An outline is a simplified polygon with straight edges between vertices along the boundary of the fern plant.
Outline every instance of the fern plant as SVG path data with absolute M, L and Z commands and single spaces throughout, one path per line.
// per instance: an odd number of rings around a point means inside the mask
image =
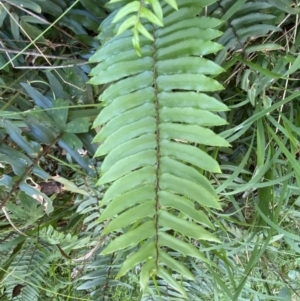
M 211 147 L 229 147 L 228 142 L 213 132 L 209 127 L 227 124 L 216 112 L 227 110 L 226 106 L 207 94 L 222 89 L 221 85 L 212 77 L 222 72 L 222 68 L 203 56 L 217 53 L 223 46 L 211 41 L 222 33 L 214 28 L 221 24 L 220 20 L 203 16 L 202 8 L 215 1 L 178 0 L 178 11 L 165 3 L 160 2 L 164 27 L 152 23 L 148 17 L 142 26 L 152 35 L 139 36 L 139 49 L 142 56 L 139 58 L 132 46 L 132 30 L 126 30 L 119 35 L 115 35 L 127 16 L 117 22 L 112 22 L 120 9 L 116 9 L 102 24 L 100 38 L 102 46 L 92 57 L 90 61 L 98 64 L 91 72 L 90 84 L 107 86 L 99 98 L 103 107 L 93 126 L 102 128 L 93 141 L 100 143 L 96 156 L 105 156 L 101 169 L 101 174 L 98 184 L 108 186 L 99 206 L 103 209 L 99 222 L 111 219 L 103 234 L 118 233 L 102 251 L 103 255 L 125 250 L 128 255 L 116 277 L 121 277 L 136 266 L 140 266 L 140 288 L 145 291 L 150 278 L 159 277 L 185 297 L 186 293 L 181 284 L 172 277 L 173 272 L 189 280 L 194 279 L 192 273 L 169 251 L 203 260 L 208 261 L 202 252 L 192 244 L 191 239 L 218 243 L 218 238 L 212 233 L 214 229 L 208 217 L 210 208 L 221 209 L 217 194 L 205 175 L 221 172 L 218 163 L 208 153 Z M 139 24 L 135 24 L 133 28 L 133 43 L 136 39 L 134 30 Z M 139 11 L 146 6 L 142 0 Z M 195 204 L 201 208 L 196 211 Z M 147 1 L 153 4 L 159 1 Z
M 31 300 L 32 301 L 39 300 L 40 290 L 40 286 L 44 279 L 44 278 L 48 271 L 49 267 L 49 262 L 53 257 L 54 251 L 44 245 L 37 249 L 35 245 L 27 242 L 22 242 L 13 250 L 14 254 L 11 258 L 12 262 L 4 282 L 7 287 L 7 291 L 6 289 L 7 296 L 13 296 L 17 299 L 27 301 Z M 18 285 L 24 286 L 22 290 L 16 295 L 13 293 Z
M 216 41 L 225 47 L 216 55 L 215 63 L 222 64 L 226 58 L 232 56 L 232 52 L 240 52 L 242 51 L 248 53 L 252 50 L 253 52 L 253 45 L 251 45 L 251 40 L 264 36 L 271 31 L 276 32 L 280 31 L 280 28 L 276 27 L 276 17 L 274 14 L 274 8 L 271 3 L 273 1 L 241 1 L 241 2 L 222 0 L 224 1 L 219 1 L 208 8 L 208 15 L 220 18 L 224 22 L 220 28 L 224 30 L 224 34 Z M 264 46 L 260 45 L 261 49 L 267 49 L 271 46 L 268 44 Z M 277 44 L 273 44 L 271 49 L 276 49 Z M 255 47 L 259 47 L 256 44 Z

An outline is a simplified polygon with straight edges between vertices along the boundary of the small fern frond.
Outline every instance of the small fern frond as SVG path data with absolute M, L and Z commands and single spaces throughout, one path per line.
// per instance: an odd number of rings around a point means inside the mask
M 178 260 L 171 255 L 170 250 L 174 250 L 180 254 L 207 261 L 204 255 L 191 243 L 190 239 L 218 242 L 217 237 L 210 231 L 213 227 L 204 211 L 195 209 L 195 203 L 204 208 L 221 209 L 217 194 L 202 171 L 220 172 L 219 164 L 206 152 L 206 147 L 225 147 L 230 146 L 225 140 L 213 132 L 209 127 L 227 124 L 215 112 L 227 110 L 226 106 L 203 92 L 214 92 L 223 88 L 213 77 L 223 71 L 218 65 L 202 56 L 216 53 L 223 47 L 211 40 L 220 36 L 220 32 L 213 28 L 221 24 L 220 20 L 203 16 L 195 17 L 203 8 L 214 1 L 194 1 L 179 0 L 176 12 L 168 4 L 162 3 L 164 28 L 146 22 L 144 26 L 153 34 L 153 41 L 141 36 L 140 44 L 143 57 L 137 57 L 131 43 L 131 32 L 128 30 L 107 40 L 114 30 L 109 22 L 104 21 L 101 34 L 103 46 L 91 57 L 91 62 L 96 62 L 97 66 L 92 70 L 90 83 L 97 85 L 109 84 L 99 99 L 104 107 L 94 123 L 94 127 L 102 127 L 93 141 L 101 143 L 95 156 L 106 156 L 101 167 L 101 175 L 98 185 L 110 184 L 101 202 L 102 212 L 98 222 L 111 219 L 103 234 L 122 231 L 101 253 L 105 255 L 125 249 L 129 254 L 116 277 L 121 277 L 136 266 L 141 264 L 140 283 L 142 290 L 145 291 L 150 278 L 156 275 L 181 294 L 186 297 L 185 291 L 180 283 L 172 278 L 172 272 L 193 280 L 191 272 Z
M 35 301 L 39 300 L 40 291 L 40 287 L 43 285 L 44 279 L 49 270 L 49 263 L 51 259 L 51 250 L 45 246 L 40 250 L 35 248 L 35 246 L 25 243 L 25 244 L 20 252 L 13 260 L 12 264 L 11 264 L 7 274 L 9 275 L 4 282 L 7 288 L 7 294 L 11 296 L 14 288 L 18 285 L 24 285 L 20 297 L 25 301 Z
M 222 0 L 212 5 L 208 10 L 209 15 L 218 17 L 226 22 L 225 26 L 224 34 L 216 41 L 225 47 L 221 50 L 216 57 L 215 62 L 219 64 L 223 63 L 227 56 L 229 49 L 244 51 L 247 47 L 246 42 L 251 40 L 253 37 L 257 38 L 265 35 L 271 31 L 276 32 L 281 30 L 275 24 L 276 17 L 273 13 L 274 6 L 272 4 L 273 1 L 262 1 L 258 0 L 254 1 L 246 1 L 246 3 L 237 3 L 233 0 Z
M 86 271 L 85 275 L 81 279 L 82 283 L 78 286 L 77 290 L 82 291 L 89 291 L 92 300 L 110 300 L 112 291 L 116 291 L 116 287 L 125 287 L 127 291 L 129 290 L 133 291 L 134 289 L 132 286 L 119 280 L 115 280 L 116 275 L 118 271 L 120 264 L 121 258 L 115 258 L 114 254 L 110 254 L 106 256 L 93 256 L 86 267 Z

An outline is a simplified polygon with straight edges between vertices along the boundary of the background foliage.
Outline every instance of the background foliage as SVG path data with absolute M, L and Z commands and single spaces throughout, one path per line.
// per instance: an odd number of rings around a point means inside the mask
M 0 300 L 50 300 L 181 300 L 185 293 L 188 300 L 300 300 L 299 213 L 299 123 L 298 55 L 299 41 L 298 22 L 299 6 L 291 0 L 243 1 L 146 1 L 145 7 L 138 1 L 110 1 L 82 0 L 78 1 L 2 0 L 0 4 L 0 115 L 1 210 L 0 217 Z M 158 160 L 165 174 L 154 173 L 156 181 L 166 181 L 153 192 L 160 197 L 171 192 L 195 201 L 198 206 L 183 209 L 178 201 L 169 206 L 167 201 L 153 213 L 145 201 L 137 208 L 132 204 L 120 209 L 116 205 L 104 207 L 112 200 L 106 195 L 114 191 L 119 180 L 123 191 L 144 197 L 143 184 L 134 190 L 122 180 L 134 170 L 156 169 Z M 154 220 L 156 234 L 179 238 L 177 245 L 186 243 L 187 253 L 159 243 L 148 235 L 133 245 L 129 230 Z M 144 156 L 121 159 L 130 154 L 130 141 L 156 136 L 161 135 L 145 148 Z M 158 150 L 175 141 L 206 158 L 198 160 L 173 150 L 163 153 Z M 210 126 L 217 136 L 209 132 L 208 143 L 193 130 Z M 141 258 L 132 263 L 116 278 L 130 254 L 141 254 Z M 201 108 L 191 104 L 193 91 L 202 91 Z M 199 182 L 194 192 L 180 190 L 195 180 Z M 155 249 L 156 263 L 141 264 L 152 257 L 150 245 Z M 207 189 L 214 195 L 203 204 L 203 189 Z M 215 18 L 214 25 L 203 17 Z M 112 247 L 115 241 L 122 241 L 122 245 Z M 184 95 L 189 95 L 189 102 L 183 102 Z M 188 257 L 192 249 L 198 256 Z M 205 55 L 206 60 L 199 61 L 199 55 Z M 135 135 L 135 129 L 144 129 Z M 117 132 L 122 134 L 116 141 Z

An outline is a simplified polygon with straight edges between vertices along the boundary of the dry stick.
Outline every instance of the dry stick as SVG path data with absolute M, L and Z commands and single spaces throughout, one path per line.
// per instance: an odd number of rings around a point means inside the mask
M 44 57 L 51 58 L 67 60 L 75 60 L 75 63 L 66 65 L 52 66 L 14 66 L 14 69 L 53 69 L 66 68 L 70 68 L 74 66 L 75 65 L 80 66 L 78 65 L 83 65 L 88 64 L 88 62 L 83 60 L 78 60 L 77 59 L 65 56 L 59 56 L 49 55 L 43 54 L 43 55 L 39 53 L 31 52 L 24 51 L 23 54 L 40 57 Z M 8 56 L 8 53 L 18 53 L 21 51 L 19 50 L 14 50 L 3 47 L 2 49 L 0 46 L 0 51 L 4 51 Z M 0 40 L 0 45 L 4 46 L 4 45 Z
M 62 137 L 63 133 L 62 133 L 58 135 L 58 136 L 51 144 L 46 147 L 45 148 L 41 154 L 35 159 L 33 160 L 31 165 L 27 168 L 17 181 L 15 182 L 7 196 L 2 202 L 0 205 L 0 210 L 4 209 L 3 208 L 9 200 L 12 195 L 18 188 L 23 179 L 34 167 L 41 158 L 47 154 L 52 146 L 57 143 L 58 140 Z
M 78 60 L 75 58 L 71 57 L 71 55 L 65 56 L 59 56 L 44 54 L 43 52 L 43 55 L 39 53 L 31 51 L 23 51 L 23 54 L 28 55 L 42 57 L 40 56 L 44 57 L 56 59 L 67 60 L 72 60 L 70 59 Z M 0 47 L 0 51 L 6 52 L 9 53 L 18 53 L 22 50 L 16 50 L 4 47 Z M 82 62 L 85 60 L 79 60 Z M 2 42 L 1 44 L 3 44 Z
M 52 69 L 69 68 L 74 67 L 74 65 L 78 66 L 81 65 L 85 65 L 89 63 L 87 62 L 83 62 L 79 63 L 75 63 L 66 65 L 52 66 L 18 66 L 13 68 L 16 69 Z

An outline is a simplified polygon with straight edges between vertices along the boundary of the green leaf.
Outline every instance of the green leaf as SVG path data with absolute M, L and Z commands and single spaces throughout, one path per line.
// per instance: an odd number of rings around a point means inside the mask
M 28 165 L 26 161 L 22 158 L 15 157 L 13 156 L 9 156 L 4 154 L 0 154 L 0 162 L 7 163 L 11 165 L 15 174 L 21 176 L 25 171 Z M 4 165 L 3 163 L 2 165 Z
M 65 131 L 69 133 L 85 133 L 89 131 L 90 123 L 88 118 L 82 117 L 84 118 L 78 118 L 73 120 L 66 125 L 66 127 Z
M 208 171 L 212 172 L 221 173 L 220 167 L 216 161 L 206 153 L 198 148 L 194 146 L 188 144 L 178 143 L 172 142 L 168 140 L 162 140 L 160 144 L 160 150 L 162 156 L 172 156 L 176 158 L 181 161 L 190 163 L 195 166 Z
M 246 37 L 253 36 L 262 36 L 266 34 L 267 32 L 272 31 L 278 32 L 282 30 L 281 29 L 277 27 L 272 25 L 261 24 L 257 24 L 255 25 L 249 26 L 245 28 L 242 28 L 236 31 L 237 34 L 241 39 Z
M 223 119 L 217 115 L 205 110 L 202 110 L 189 107 L 184 108 L 174 107 L 170 108 L 166 107 L 162 107 L 159 112 L 160 114 L 160 120 L 163 122 L 176 122 L 192 124 L 197 124 L 203 126 L 213 126 L 224 125 L 228 123 Z
M 155 243 L 153 242 L 149 242 L 151 243 L 146 243 L 136 252 L 132 254 L 125 260 L 120 269 L 116 277 L 116 279 L 118 279 L 124 275 L 131 269 L 132 269 L 138 264 L 150 258 L 155 256 Z
M 128 61 L 134 62 L 139 59 L 139 58 L 134 50 L 131 45 L 131 49 L 123 50 L 121 53 L 117 54 L 111 54 L 105 61 L 101 61 L 96 67 L 92 69 L 90 75 L 95 76 L 99 75 L 100 72 L 103 72 L 109 70 L 114 65 L 120 63 L 125 63 Z M 146 46 L 142 47 L 143 53 L 143 57 L 151 57 L 152 53 L 152 47 L 149 45 L 144 45 Z M 140 62 L 144 61 L 142 58 Z M 105 49 L 105 47 L 104 47 L 100 49 Z M 120 79 L 122 78 L 121 76 Z
M 159 268 L 157 274 L 160 277 L 165 280 L 168 284 L 168 285 L 176 290 L 181 293 L 184 298 L 187 298 L 187 294 L 183 287 L 167 272 L 164 268 L 160 267 Z
M 188 91 L 192 90 L 193 91 L 195 90 L 203 92 L 206 91 L 218 91 L 223 89 L 222 85 L 213 79 L 204 75 L 200 74 L 185 74 L 184 76 L 180 74 L 174 74 L 170 75 L 162 75 L 157 78 L 157 85 L 160 92 L 166 92 L 171 91 L 175 89 L 187 90 Z
M 81 3 L 86 9 L 88 11 L 94 15 L 99 18 L 103 18 L 106 17 L 106 14 L 102 6 L 99 6 L 95 5 L 95 2 L 91 0 L 80 0 Z M 47 0 L 46 2 L 48 2 Z
M 161 138 L 166 139 L 179 139 L 185 141 L 193 142 L 208 145 L 214 146 L 227 147 L 231 145 L 223 138 L 219 136 L 209 129 L 207 129 L 197 125 L 187 125 L 167 123 L 164 123 L 159 126 L 160 130 L 160 134 Z
M 122 113 L 139 106 L 145 103 L 152 102 L 155 96 L 153 87 L 149 87 L 126 95 L 121 96 L 117 98 L 111 103 L 103 108 L 100 113 L 97 117 L 94 122 L 94 127 L 100 126 L 113 118 L 122 114 Z
M 112 22 L 115 23 L 116 23 L 122 19 L 129 14 L 133 13 L 134 12 L 138 12 L 140 8 L 141 4 L 139 1 L 132 1 L 121 8 L 118 12 L 114 18 Z
M 127 19 L 119 26 L 117 34 L 118 35 L 122 34 L 123 32 L 130 28 L 135 26 L 138 22 L 138 16 L 134 15 L 135 16 L 132 16 Z
M 124 126 L 128 125 L 147 117 L 148 116 L 154 116 L 155 114 L 155 105 L 152 103 L 145 103 L 145 104 L 128 111 L 110 120 L 106 125 L 102 127 L 100 132 L 98 133 L 97 138 L 100 141 L 102 141 Z
M 157 273 L 157 277 L 158 276 L 165 280 L 168 285 L 173 288 L 177 291 L 185 298 L 187 298 L 187 296 L 186 292 L 182 286 L 182 285 L 177 282 L 164 268 L 160 267 L 159 268 Z
M 149 57 L 145 57 L 131 61 L 122 62 L 114 64 L 107 69 L 103 69 L 101 73 L 99 69 L 98 72 L 97 76 L 93 77 L 89 82 L 91 84 L 103 84 L 124 78 L 130 75 L 134 75 L 143 71 L 149 69 L 153 66 L 153 59 Z
M 2 186 L 8 188 L 10 190 L 11 190 L 14 183 L 13 178 L 9 176 L 5 175 L 2 175 L 0 179 L 0 186 Z
M 273 43 L 264 43 L 266 44 L 251 46 L 247 47 L 245 51 L 246 54 L 249 54 L 253 52 L 257 52 L 261 51 L 262 52 L 266 52 L 280 50 L 284 50 L 283 46 L 279 44 Z
M 100 100 L 109 103 L 113 100 L 119 96 L 124 95 L 128 93 L 136 91 L 140 89 L 152 86 L 153 82 L 153 72 L 151 71 L 147 71 L 140 74 L 122 80 L 108 87 L 103 93 L 100 97 Z
M 11 249 L 17 245 L 22 243 L 26 240 L 26 236 L 22 235 L 19 236 L 9 241 L 4 243 L 4 241 L 0 246 L 0 251 L 2 252 L 7 250 L 11 251 Z M 0 275 L 0 279 L 4 279 L 2 277 L 2 271 L 1 269 Z
M 111 66 L 110 62 L 115 63 L 113 62 L 123 61 L 131 57 L 132 59 L 137 58 L 136 51 L 133 49 L 131 36 L 124 36 L 126 33 L 122 34 L 113 38 L 106 44 L 97 51 L 95 53 L 90 59 L 90 62 L 103 62 L 104 65 L 106 60 L 108 62 L 108 66 Z M 146 49 L 149 53 L 152 53 L 152 45 L 150 45 L 151 41 L 142 37 L 141 38 L 141 47 L 145 53 Z M 99 66 L 95 67 L 96 68 Z
M 155 197 L 155 189 L 154 185 L 145 185 L 136 189 L 131 189 L 131 190 L 120 195 L 108 204 L 101 214 L 97 222 L 101 222 L 112 217 L 117 214 L 119 214 L 123 211 L 137 204 L 153 200 Z
M 184 38 L 184 40 L 188 39 L 192 39 L 196 36 L 202 37 L 201 38 L 201 40 L 205 41 L 209 41 L 222 35 L 222 32 L 219 31 L 214 29 L 208 28 L 202 28 L 198 25 L 194 28 L 190 28 L 180 29 L 170 35 L 165 36 L 157 39 L 155 43 L 161 47 L 159 48 L 167 47 L 175 44 L 182 41 Z M 183 57 L 179 58 L 177 59 L 186 59 Z M 188 57 L 190 60 L 194 59 Z M 193 57 L 196 59 L 197 59 L 197 57 Z M 213 65 L 213 62 L 210 63 Z
M 25 226 L 27 226 L 31 225 L 35 222 L 45 214 L 44 209 L 44 207 L 39 205 L 39 204 L 36 200 L 22 192 L 19 194 L 19 198 L 23 206 L 23 212 L 25 215 L 25 219 L 26 223 Z
M 105 234 L 121 229 L 136 222 L 141 220 L 146 217 L 152 217 L 155 213 L 155 204 L 154 200 L 152 201 L 148 201 L 136 206 L 135 207 L 128 210 L 117 217 L 114 218 L 103 231 L 102 233 Z
M 69 191 L 80 194 L 88 196 L 90 195 L 87 191 L 81 188 L 77 187 L 74 183 L 75 182 L 70 181 L 65 178 L 58 176 L 56 176 L 52 178 L 52 179 L 64 185 L 64 191 Z
M 211 228 L 214 229 L 213 225 L 210 221 L 206 214 L 199 210 L 196 210 L 193 202 L 185 198 L 166 191 L 159 191 L 159 202 L 161 206 L 166 207 L 170 207 L 180 211 L 185 214 L 192 218 L 197 222 L 202 223 L 203 225 Z
M 135 49 L 138 56 L 141 56 L 140 38 L 139 35 L 138 30 L 137 28 L 133 28 L 132 32 L 133 30 L 132 42 L 134 49 Z
M 138 23 L 136 26 L 136 28 L 143 36 L 152 41 L 154 41 L 154 38 L 153 37 L 147 30 L 143 25 L 144 24 Z M 145 54 L 143 51 L 143 55 L 145 56 Z
M 99 23 L 95 21 L 94 16 L 90 13 L 86 11 L 82 10 L 78 11 L 72 10 L 74 11 L 70 12 L 69 17 L 71 20 L 77 22 L 87 29 L 96 32 L 98 28 L 99 24 Z
M 175 34 L 180 31 L 186 29 L 200 28 L 203 29 L 211 29 L 220 25 L 223 21 L 219 19 L 203 16 L 201 16 L 201 17 L 177 20 L 174 24 L 166 26 L 162 28 L 158 28 L 156 35 L 159 38 L 175 33 Z
M 13 4 L 18 7 L 20 6 L 31 10 L 39 14 L 42 12 L 41 7 L 37 4 L 32 1 L 28 0 L 22 0 L 21 4 L 19 0 L 10 0 L 10 4 Z
M 63 4 L 62 7 L 61 7 L 53 2 L 54 1 L 39 1 L 39 4 L 41 8 L 43 13 L 45 13 L 49 14 L 53 16 L 58 16 L 62 14 L 63 14 L 63 8 L 62 10 Z M 98 10 L 97 9 L 94 5 L 94 10 Z M 36 20 L 38 19 L 36 18 L 35 18 Z M 31 23 L 30 21 L 29 23 Z
M 145 264 L 144 264 L 141 270 L 140 275 L 140 286 L 143 293 L 145 293 L 148 285 L 149 279 L 155 269 L 156 265 L 155 259 L 151 259 Z
M 139 12 L 140 13 L 140 17 L 145 18 L 152 23 L 157 25 L 159 26 L 163 26 L 163 24 L 161 20 L 148 9 L 146 7 L 142 7 Z
M 194 281 L 195 279 L 194 275 L 187 269 L 184 265 L 177 261 L 165 252 L 164 251 L 160 251 L 159 253 L 159 257 L 160 263 L 162 263 L 168 267 L 182 275 L 186 278 L 190 280 Z
M 77 150 L 82 148 L 83 147 L 83 143 L 82 142 L 77 135 L 76 135 L 72 133 L 67 133 L 65 132 L 62 137 L 62 138 L 65 142 L 66 143 L 72 148 Z
M 246 65 L 252 69 L 259 72 L 263 75 L 273 78 L 281 78 L 282 76 L 281 74 L 274 72 L 262 67 L 259 65 L 243 59 L 242 57 L 238 56 L 239 57 L 235 57 L 234 60 L 239 61 Z
M 20 25 L 22 28 L 26 33 L 32 40 L 36 39 L 37 37 L 41 35 L 42 31 L 35 26 L 29 24 L 23 20 L 20 20 Z M 37 42 L 46 44 L 47 42 L 47 41 L 42 35 L 37 41 Z
M 185 220 L 180 217 L 175 216 L 171 214 L 164 210 L 160 210 L 158 214 L 158 221 L 159 225 L 163 227 L 167 227 L 182 234 L 182 235 L 187 236 L 193 238 L 197 240 L 204 240 L 209 241 L 220 242 L 214 235 L 203 228 L 191 222 Z
M 45 24 L 45 22 L 42 18 L 42 20 L 37 18 L 33 16 L 32 16 L 24 15 L 26 16 L 21 16 L 20 19 L 28 23 L 39 24 Z
M 64 100 L 59 98 L 53 100 L 52 113 L 52 117 L 54 121 L 57 125 L 59 129 L 63 130 L 65 127 L 67 121 L 68 115 L 68 108 L 69 104 L 67 100 Z
M 153 221 L 149 221 L 144 223 L 136 228 L 114 239 L 101 253 L 102 255 L 106 255 L 117 251 L 123 249 L 130 247 L 136 246 L 138 243 L 146 239 L 151 238 L 155 235 L 155 225 Z
M 224 15 L 223 14 L 222 20 L 226 20 L 226 21 L 237 12 L 240 8 L 247 0 L 239 0 L 237 1 L 228 9 Z
M 270 3 L 279 8 L 279 9 L 284 11 L 290 14 L 299 14 L 300 12 L 300 8 L 298 7 L 293 8 L 289 6 L 289 4 L 287 0 L 269 0 Z
M 20 36 L 19 23 L 19 15 L 14 12 L 12 12 L 10 16 L 10 20 L 11 30 L 13 36 L 16 41 L 20 40 Z
M 164 60 L 157 62 L 156 67 L 158 75 L 175 74 L 182 73 L 184 74 L 189 73 L 193 73 L 198 74 L 196 73 L 207 74 L 218 74 L 224 71 L 220 66 L 209 60 L 199 57 L 181 57 L 174 59 L 168 60 Z
M 249 26 L 253 25 L 254 20 L 258 20 L 265 21 L 270 20 L 275 18 L 275 16 L 273 15 L 257 12 L 254 8 L 255 13 L 250 13 L 243 16 L 237 18 L 232 21 L 232 26 L 233 24 L 236 29 L 243 27 L 245 27 L 245 25 L 249 25 Z M 253 47 L 257 46 L 261 46 L 268 45 L 268 43 L 261 45 L 256 45 Z M 247 9 L 247 4 L 242 7 L 245 9 Z
M 163 106 L 170 107 L 192 107 L 212 111 L 227 111 L 228 107 L 224 104 L 214 98 L 202 93 L 188 92 L 176 92 L 176 94 L 171 92 L 165 93 L 167 92 L 163 92 L 158 94 L 158 99 L 160 107 L 165 107 Z
M 104 196 L 102 200 L 102 205 L 106 204 L 111 200 L 124 193 L 134 188 L 138 188 L 138 186 L 141 186 L 147 184 L 154 184 L 155 180 L 155 169 L 156 168 L 148 166 L 150 167 L 145 167 L 141 169 L 128 174 L 121 178 L 117 180 L 109 187 Z
M 65 27 L 66 27 L 78 35 L 87 35 L 87 33 L 82 24 L 77 21 L 70 18 L 71 17 L 66 17 L 59 20 L 59 25 Z
M 158 235 L 159 239 L 159 241 L 158 242 L 160 246 L 165 246 L 174 250 L 184 255 L 193 257 L 202 260 L 200 261 L 208 262 L 208 261 L 204 255 L 196 248 L 191 244 L 178 239 L 164 232 L 160 231 Z
M 97 152 L 97 156 L 105 155 L 123 143 L 127 141 L 140 136 L 144 134 L 153 133 L 155 132 L 155 119 L 152 117 L 147 117 L 132 123 L 126 126 L 124 126 L 118 130 L 106 139 L 102 145 L 98 148 Z M 101 132 L 97 135 L 96 135 L 93 141 L 96 142 L 100 142 L 99 135 L 101 138 Z
M 176 193 L 181 194 L 197 202 L 201 205 L 218 209 L 221 209 L 218 199 L 215 195 L 210 195 L 209 193 L 205 193 L 205 190 L 194 182 L 189 180 L 181 179 L 177 177 L 167 173 L 161 175 L 160 180 L 160 188 L 163 190 L 167 190 L 172 191 Z
M 193 39 L 187 39 L 189 40 L 182 41 L 170 46 L 162 48 L 160 48 L 160 44 L 156 45 L 159 49 L 157 51 L 157 59 L 159 60 L 172 59 L 185 56 L 192 55 L 205 55 L 217 52 L 223 48 L 220 44 L 210 41 L 199 40 Z
M 184 2 L 189 5 L 184 7 L 183 3 L 182 3 L 181 7 L 178 11 L 174 11 L 171 7 L 165 7 L 163 11 L 165 16 L 163 21 L 165 26 L 170 26 L 177 22 L 181 20 L 186 20 L 186 19 L 194 17 L 196 14 L 200 13 L 203 7 L 199 1 L 193 1 L 193 3 Z
M 300 56 L 298 55 L 296 59 L 293 62 L 290 68 L 288 69 L 284 75 L 287 76 L 285 75 L 289 75 L 297 71 L 300 67 Z
M 21 83 L 21 85 L 25 90 L 30 97 L 32 98 L 36 105 L 43 109 L 49 108 L 52 106 L 52 102 L 46 97 L 41 93 L 28 84 L 24 83 Z
M 13 141 L 31 157 L 37 157 L 38 153 L 38 152 L 33 146 L 22 134 L 21 130 L 19 128 L 9 121 L 4 119 L 5 120 L 0 120 L 0 126 L 5 128 L 7 133 Z M 20 157 L 20 153 L 14 153 L 19 157 Z
M 217 198 L 217 195 L 214 189 L 207 178 L 202 175 L 198 170 L 193 167 L 176 160 L 174 158 L 170 158 L 170 157 L 165 156 L 160 158 L 160 172 L 161 174 L 165 173 L 169 173 L 178 177 L 181 178 L 192 181 L 199 185 L 204 189 L 211 195 L 213 195 Z
M 166 4 L 167 3 L 176 10 L 178 10 L 178 8 L 176 0 L 165 0 Z
M 149 0 L 150 3 L 152 7 L 152 9 L 157 18 L 159 18 L 162 22 L 163 18 L 163 14 L 161 6 L 158 0 Z
M 4 26 L 3 25 L 3 23 L 7 15 L 7 11 L 10 11 L 10 5 L 6 3 L 3 3 L 0 7 L 0 27 Z
M 141 167 L 150 166 L 148 165 L 153 166 L 156 162 L 157 158 L 156 157 L 156 151 L 154 150 L 146 150 L 127 157 L 117 162 L 105 173 L 100 178 L 98 182 L 98 186 L 115 180 Z
M 110 168 L 117 162 L 128 156 L 130 156 L 145 150 L 154 149 L 156 146 L 156 136 L 157 135 L 149 133 L 151 134 L 146 134 L 134 139 L 128 141 L 118 146 L 109 153 L 105 158 L 101 166 L 101 172 L 104 173 Z M 96 152 L 95 157 L 99 154 Z

